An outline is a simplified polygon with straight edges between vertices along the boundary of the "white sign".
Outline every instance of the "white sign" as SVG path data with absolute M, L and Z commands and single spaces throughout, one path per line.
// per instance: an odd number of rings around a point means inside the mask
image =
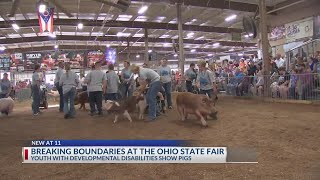
M 26 54 L 26 57 L 29 59 L 36 59 L 41 58 L 41 54 L 39 53 L 35 53 L 37 54 Z
M 302 20 L 293 22 L 291 23 L 285 24 L 286 34 L 286 41 L 287 43 L 291 42 L 304 38 L 313 36 L 313 18 L 311 17 L 312 18 L 307 18 Z
M 22 59 L 22 53 L 15 53 L 14 56 L 15 59 Z

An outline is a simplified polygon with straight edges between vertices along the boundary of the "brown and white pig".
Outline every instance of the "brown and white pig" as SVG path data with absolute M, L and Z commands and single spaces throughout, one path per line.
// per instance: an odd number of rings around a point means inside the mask
M 212 99 L 205 95 L 194 94 L 189 92 L 182 92 L 178 94 L 176 98 L 176 104 L 179 115 L 182 121 L 183 121 L 187 118 L 188 114 L 195 114 L 200 120 L 202 124 L 202 126 L 206 127 L 207 125 L 206 119 L 208 115 L 213 118 L 216 118 L 217 112 L 216 108 L 215 107 L 215 103 Z
M 86 110 L 85 103 L 88 103 L 89 100 L 87 91 L 83 91 L 78 93 L 77 94 L 74 101 L 75 105 L 76 105 L 80 104 L 80 108 L 78 109 L 81 109 Z
M 131 123 L 132 121 L 131 117 L 126 107 L 128 105 L 120 104 L 120 103 L 115 101 L 107 100 L 105 103 L 105 107 L 108 113 L 114 114 L 115 116 L 114 122 L 115 124 L 118 120 L 119 115 L 122 115 L 125 116 Z
M 14 106 L 14 100 L 10 97 L 6 98 L 4 98 L 0 99 L 0 110 L 1 114 L 9 115 L 13 110 Z

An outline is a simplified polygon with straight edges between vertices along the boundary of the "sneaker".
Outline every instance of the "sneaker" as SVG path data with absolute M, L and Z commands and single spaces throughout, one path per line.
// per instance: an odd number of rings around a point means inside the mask
M 172 106 L 169 106 L 168 109 L 172 109 Z
M 32 115 L 37 116 L 41 113 L 37 112 L 39 113 L 35 113 Z

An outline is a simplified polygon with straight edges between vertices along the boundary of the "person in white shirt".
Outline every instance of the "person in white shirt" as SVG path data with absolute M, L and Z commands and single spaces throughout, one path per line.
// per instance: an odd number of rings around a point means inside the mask
M 277 54 L 275 62 L 278 68 L 286 66 L 285 65 L 285 60 L 281 58 L 281 55 L 279 54 Z
M 80 83 L 82 90 L 83 91 L 87 91 L 87 84 L 85 82 L 85 75 L 83 74 L 79 75 L 81 76 Z
M 64 106 L 63 101 L 64 103 L 63 97 L 62 86 L 59 85 L 59 82 L 64 71 L 64 64 L 61 60 L 58 64 L 58 68 L 56 73 L 55 76 L 54 82 L 55 86 L 56 87 L 58 91 L 60 96 L 59 111 L 59 112 L 63 112 L 63 104 Z

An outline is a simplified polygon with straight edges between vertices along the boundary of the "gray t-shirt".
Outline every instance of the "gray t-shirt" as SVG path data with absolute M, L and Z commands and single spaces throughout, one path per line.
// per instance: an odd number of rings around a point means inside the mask
M 170 67 L 166 66 L 159 66 L 157 70 L 157 71 L 161 78 L 161 80 L 163 83 L 167 83 L 171 82 L 171 71 Z
M 114 72 L 116 71 L 110 71 L 106 74 L 107 78 L 107 88 L 106 93 L 117 93 L 118 91 L 118 87 L 120 82 L 119 80 L 119 76 Z
M 8 80 L 6 80 L 2 79 L 1 81 L 0 79 L 1 93 L 2 94 L 8 94 L 11 90 L 11 82 Z
M 197 82 L 200 82 L 200 89 L 203 90 L 208 90 L 213 89 L 212 82 L 214 82 L 212 72 L 208 70 L 204 70 L 206 71 L 199 71 L 199 73 L 197 77 Z
M 40 80 L 40 76 L 38 72 L 34 72 L 32 76 L 32 85 L 36 85 L 38 80 L 39 82 Z
M 132 73 L 130 69 L 122 69 L 122 75 L 125 81 L 128 81 L 126 82 L 130 81 L 130 80 Z
M 197 77 L 195 72 L 193 72 L 195 71 L 189 68 L 185 73 L 186 75 L 189 79 L 191 81 L 195 80 L 196 78 Z
M 64 70 L 63 69 L 59 67 L 55 75 L 54 83 L 59 83 L 59 82 L 61 78 L 61 76 L 64 72 Z
M 139 78 L 143 80 L 150 80 L 150 83 L 157 82 L 155 81 L 160 81 L 160 77 L 158 73 L 153 70 L 148 68 L 144 68 L 140 67 Z
M 59 85 L 62 86 L 63 92 L 63 94 L 65 94 L 69 92 L 72 88 L 76 88 L 78 86 L 79 82 L 79 76 L 75 73 L 71 71 L 69 71 L 67 75 L 67 72 L 66 72 L 62 74 L 60 79 L 59 81 Z
M 89 72 L 85 78 L 89 83 L 88 82 L 87 88 L 88 92 L 101 91 L 103 90 L 103 80 L 104 82 L 107 78 L 106 77 L 106 73 L 105 73 L 100 70 L 91 70 L 93 71 Z

